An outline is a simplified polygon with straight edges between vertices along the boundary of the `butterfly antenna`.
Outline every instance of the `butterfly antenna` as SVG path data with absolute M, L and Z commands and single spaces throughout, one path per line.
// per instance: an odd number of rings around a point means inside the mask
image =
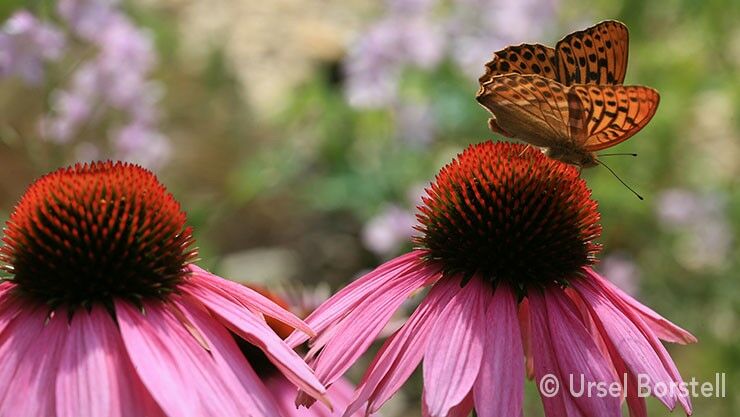
M 601 161 L 597 159 L 596 158 L 596 162 L 601 165 L 605 167 L 616 179 L 635 195 L 638 199 L 643 200 L 645 199 L 632 188 L 627 184 L 609 167 Z
M 599 154 L 598 157 L 611 156 L 631 156 L 636 157 L 639 155 L 636 153 L 609 153 L 605 154 Z

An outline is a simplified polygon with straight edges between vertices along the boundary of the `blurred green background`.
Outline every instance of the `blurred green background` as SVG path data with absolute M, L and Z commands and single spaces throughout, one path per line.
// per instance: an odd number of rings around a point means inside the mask
M 0 78 L 0 220 L 4 221 L 27 185 L 39 175 L 74 162 L 91 158 L 123 158 L 142 162 L 154 169 L 183 205 L 195 230 L 203 265 L 234 280 L 262 282 L 271 287 L 298 281 L 309 287 L 325 281 L 334 289 L 366 270 L 410 248 L 415 203 L 438 169 L 469 144 L 497 138 L 486 129 L 487 112 L 474 101 L 478 76 L 492 52 L 511 43 L 536 42 L 552 45 L 566 34 L 605 19 L 620 19 L 630 28 L 630 56 L 626 83 L 650 85 L 661 92 L 661 103 L 654 120 L 635 137 L 612 149 L 640 156 L 608 158 L 609 165 L 646 198 L 640 202 L 602 167 L 583 171 L 602 212 L 604 249 L 598 269 L 640 300 L 699 337 L 698 345 L 669 347 L 685 379 L 713 381 L 715 373 L 727 373 L 727 398 L 694 398 L 695 416 L 734 416 L 740 414 L 740 250 L 736 239 L 740 224 L 740 1 L 729 0 L 607 1 L 396 0 L 385 3 L 368 0 L 264 0 L 138 0 L 111 4 L 140 39 L 131 46 L 125 29 L 119 38 L 101 40 L 81 29 L 51 1 L 4 0 L 0 6 L 2 22 L 24 7 L 66 39 L 63 55 L 43 60 L 43 76 L 32 83 L 13 73 Z M 105 49 L 125 51 L 105 70 L 114 75 L 94 88 L 106 89 L 141 59 L 140 78 L 123 92 L 139 92 L 142 105 L 95 101 L 65 137 L 44 133 L 44 121 L 74 116 L 74 108 L 62 93 L 83 89 L 75 75 Z M 419 377 L 383 413 L 388 416 L 418 415 Z M 532 384 L 528 385 L 525 416 L 541 416 L 541 405 Z M 120 133 L 134 121 L 147 126 L 149 136 Z M 651 416 L 670 415 L 656 400 L 648 400 Z

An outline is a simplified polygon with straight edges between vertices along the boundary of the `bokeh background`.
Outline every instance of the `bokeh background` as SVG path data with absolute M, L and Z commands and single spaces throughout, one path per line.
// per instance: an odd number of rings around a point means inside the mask
M 630 57 L 626 83 L 652 85 L 663 98 L 656 116 L 642 132 L 613 150 L 639 153 L 637 158 L 613 157 L 609 165 L 646 198 L 640 202 L 602 167 L 583 172 L 602 210 L 604 249 L 598 269 L 621 287 L 698 336 L 700 344 L 669 347 L 684 377 L 713 382 L 715 373 L 727 373 L 727 398 L 694 399 L 697 416 L 734 416 L 740 414 L 740 251 L 737 240 L 740 218 L 740 2 L 732 0 L 598 1 L 544 0 L 140 0 L 3 0 L 0 4 L 0 219 L 3 223 L 27 185 L 39 175 L 77 161 L 112 158 L 138 162 L 154 170 L 182 203 L 195 230 L 203 265 L 229 278 L 278 288 L 286 284 L 335 289 L 372 267 L 411 248 L 415 205 L 437 170 L 467 145 L 495 137 L 486 128 L 487 112 L 474 101 L 478 76 L 494 50 L 525 41 L 553 45 L 562 36 L 605 19 L 619 19 L 630 27 Z M 420 379 L 417 375 L 384 410 L 385 416 L 419 416 Z M 533 385 L 529 384 L 524 415 L 542 416 L 541 406 Z M 654 400 L 649 400 L 652 416 L 670 415 Z

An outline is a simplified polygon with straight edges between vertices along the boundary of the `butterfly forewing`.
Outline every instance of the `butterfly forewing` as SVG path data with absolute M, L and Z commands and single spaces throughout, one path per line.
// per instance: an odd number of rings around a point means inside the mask
M 625 78 L 628 55 L 628 44 L 629 38 L 627 26 L 616 21 L 605 21 L 594 26 L 568 35 L 556 45 L 556 61 L 558 65 L 558 80 L 565 85 L 577 84 L 622 84 Z
M 494 77 L 511 73 L 528 74 L 536 74 L 553 79 L 557 79 L 555 55 L 555 50 L 549 47 L 538 44 L 522 44 L 515 46 L 510 46 L 502 50 L 495 52 L 492 60 L 485 64 L 486 72 L 479 79 L 480 84 L 482 85 L 489 81 Z
M 657 109 L 659 102 L 659 95 L 657 91 L 651 88 L 642 86 L 607 86 L 577 85 L 570 88 L 579 97 L 583 108 L 586 123 L 587 138 L 583 144 L 584 148 L 589 151 L 596 151 L 613 146 L 629 138 L 639 131 L 651 120 Z
M 556 82 L 547 78 L 535 75 L 508 74 L 494 77 L 480 89 L 477 100 L 485 107 L 494 114 L 497 125 L 511 136 L 524 140 L 536 146 L 548 147 L 571 137 L 571 128 L 569 124 L 569 109 L 573 104 L 569 102 L 567 88 Z

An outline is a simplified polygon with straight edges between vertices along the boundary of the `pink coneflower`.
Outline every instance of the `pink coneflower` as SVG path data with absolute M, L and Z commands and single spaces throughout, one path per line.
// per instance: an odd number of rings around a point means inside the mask
M 350 404 L 355 388 L 351 382 L 344 378 L 338 378 L 326 392 L 326 397 L 331 403 L 334 409 L 322 406 L 308 408 L 299 408 L 295 406 L 296 388 L 274 364 L 270 362 L 263 352 L 254 346 L 244 341 L 239 341 L 238 344 L 250 364 L 267 388 L 272 401 L 280 410 L 284 417 L 342 417 L 344 411 Z M 263 288 L 255 286 L 250 286 L 255 290 L 287 310 L 292 311 L 301 316 L 303 311 L 313 311 L 319 304 L 313 304 L 317 299 L 306 289 L 295 286 L 294 291 L 302 291 L 303 294 L 290 294 L 285 298 Z M 267 318 L 267 322 L 280 337 L 284 338 L 292 334 L 293 328 L 272 318 Z M 352 417 L 363 417 L 363 413 L 356 411 Z M 301 301 L 294 300 L 292 296 L 301 296 Z M 288 300 L 297 303 L 290 305 Z
M 658 339 L 681 343 L 694 342 L 694 337 L 617 289 L 590 268 L 600 247 L 593 241 L 601 235 L 596 201 L 574 167 L 547 158 L 534 148 L 516 144 L 487 142 L 470 147 L 439 173 L 420 206 L 418 249 L 390 261 L 341 290 L 305 320 L 319 333 L 308 356 L 321 380 L 329 385 L 345 372 L 370 345 L 393 313 L 411 294 L 427 286 L 430 290 L 402 328 L 387 340 L 364 375 L 347 415 L 363 407 L 369 414 L 379 409 L 402 385 L 423 358 L 423 414 L 434 417 L 467 415 L 473 408 L 480 417 L 521 416 L 525 373 L 529 370 L 538 383 L 551 373 L 561 386 L 557 393 L 541 392 L 546 416 L 621 417 L 621 395 L 574 395 L 568 387 L 570 375 L 577 382 L 614 386 L 623 393 L 632 416 L 645 416 L 645 403 L 634 382 L 639 375 L 651 388 L 675 386 L 682 380 L 673 362 Z M 660 392 L 655 394 L 670 410 L 679 404 L 690 414 L 690 400 L 684 391 Z M 286 341 L 293 345 L 307 339 L 296 332 Z M 298 401 L 311 404 L 304 394 Z M 625 388 L 620 382 L 625 376 L 628 382 Z
M 269 399 L 266 388 L 237 347 L 235 337 L 257 346 L 288 380 L 323 402 L 324 389 L 304 362 L 266 324 L 262 313 L 311 334 L 305 323 L 258 293 L 213 275 L 189 263 L 196 257 L 190 228 L 185 227 L 186 217 L 173 197 L 148 170 L 129 164 L 104 162 L 71 167 L 48 174 L 31 185 L 10 216 L 0 252 L 0 264 L 12 276 L 0 285 L 0 415 L 33 417 L 66 416 L 280 416 L 280 411 Z

